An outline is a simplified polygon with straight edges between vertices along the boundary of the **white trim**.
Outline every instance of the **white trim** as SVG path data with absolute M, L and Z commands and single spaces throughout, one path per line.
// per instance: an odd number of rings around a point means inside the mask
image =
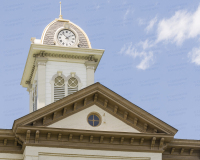
M 54 75 L 53 76 L 50 82 L 51 86 L 51 101 L 53 104 L 54 100 L 54 83 L 55 79 L 57 76 L 61 76 L 65 81 L 65 97 L 66 95 L 66 87 L 67 77 L 61 73 L 63 72 L 61 71 L 56 71 L 58 72 Z
M 62 76 L 60 77 L 64 78 L 65 82 L 65 96 L 69 95 L 68 94 L 68 80 L 72 77 L 72 73 L 68 76 L 67 77 L 63 74 L 62 73 L 61 71 L 57 71 L 57 73 L 53 75 L 49 83 L 51 84 L 51 103 L 55 102 L 54 101 L 54 84 L 55 78 L 58 76 Z M 73 72 L 74 76 L 78 81 L 78 89 L 79 91 L 82 87 L 82 84 L 80 78 L 75 74 L 77 73 Z M 62 74 L 59 74 L 60 73 Z
M 31 44 L 29 52 L 26 63 L 21 81 L 20 85 L 21 84 L 24 87 L 28 87 L 28 85 L 30 85 L 25 82 L 29 80 L 32 71 L 33 65 L 34 67 L 35 58 L 33 55 L 40 52 L 41 50 L 46 52 L 49 53 L 63 54 L 65 55 L 72 54 L 78 56 L 86 56 L 93 55 L 95 59 L 97 59 L 97 67 L 99 63 L 104 52 L 104 50 L 96 49 L 77 48 L 71 47 L 53 46 L 48 45 L 36 44 Z M 32 77 L 34 77 L 36 69 L 34 69 L 34 73 Z M 66 60 L 71 60 L 68 58 L 66 58 Z M 32 80 L 31 83 L 32 85 Z M 36 66 L 37 68 L 37 65 Z M 95 69 L 96 71 L 96 68 Z
M 82 84 L 80 78 L 77 76 L 76 73 L 73 72 L 74 73 L 74 77 L 78 80 L 78 92 L 82 88 Z M 67 82 L 68 82 L 68 80 L 72 77 L 72 74 L 71 74 L 65 78 L 67 78 Z M 67 85 L 67 91 L 68 91 L 68 85 Z M 68 83 L 67 83 L 68 84 Z

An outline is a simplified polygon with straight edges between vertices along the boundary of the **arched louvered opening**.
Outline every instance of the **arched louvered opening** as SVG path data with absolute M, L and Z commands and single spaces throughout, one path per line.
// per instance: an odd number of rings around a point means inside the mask
M 65 97 L 65 82 L 63 77 L 59 76 L 55 78 L 54 85 L 54 102 L 61 99 Z
M 78 81 L 75 77 L 71 77 L 68 81 L 68 95 L 72 94 L 77 91 L 78 91 Z

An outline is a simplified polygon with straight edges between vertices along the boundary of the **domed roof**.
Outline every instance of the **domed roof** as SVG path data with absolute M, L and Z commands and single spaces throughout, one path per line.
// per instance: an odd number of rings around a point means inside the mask
M 66 25 L 74 31 L 75 31 L 78 36 L 79 40 L 78 48 L 91 48 L 91 45 L 88 36 L 86 34 L 80 27 L 73 23 L 68 20 L 62 19 L 58 18 L 60 19 L 56 19 L 46 26 L 46 27 L 43 32 L 41 39 L 41 44 L 48 45 L 55 45 L 55 35 L 58 30 Z

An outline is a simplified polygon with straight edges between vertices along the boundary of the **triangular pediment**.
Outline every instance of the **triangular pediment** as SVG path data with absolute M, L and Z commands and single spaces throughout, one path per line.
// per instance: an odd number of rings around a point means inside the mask
M 99 83 L 96 83 L 92 85 L 79 91 L 60 100 L 42 108 L 19 119 L 15 121 L 13 127 L 13 131 L 15 132 L 19 126 L 26 126 L 54 128 L 61 128 L 66 129 L 71 127 L 73 129 L 89 129 L 86 125 L 81 128 L 79 126 L 80 120 L 82 124 L 82 119 L 80 119 L 80 115 L 84 115 L 85 120 L 83 121 L 87 122 L 87 116 L 89 112 L 82 114 L 92 108 L 93 108 L 94 112 L 97 107 L 101 112 L 106 114 L 106 116 L 109 115 L 110 119 L 106 117 L 106 123 L 109 123 L 108 127 L 103 128 L 102 126 L 101 131 L 108 131 L 133 132 L 137 133 L 162 134 L 166 134 L 175 135 L 177 131 L 176 129 L 165 123 L 127 100 L 105 87 Z M 101 115 L 102 119 L 103 121 L 103 115 Z M 94 128 L 90 128 L 93 130 L 95 130 Z
M 131 126 L 122 121 L 101 108 L 95 104 L 85 109 L 67 117 L 56 122 L 47 126 L 47 127 L 56 128 L 74 129 L 91 130 L 104 131 L 123 132 L 127 132 L 140 133 L 140 132 Z M 90 120 L 91 124 L 91 126 L 88 122 L 89 117 L 91 114 L 93 119 L 93 115 L 96 115 L 98 119 L 93 121 L 92 119 Z M 97 126 L 92 126 L 95 121 L 96 123 Z

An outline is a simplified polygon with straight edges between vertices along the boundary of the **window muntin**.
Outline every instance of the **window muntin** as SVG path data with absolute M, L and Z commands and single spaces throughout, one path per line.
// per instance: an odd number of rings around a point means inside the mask
M 75 77 L 71 77 L 68 81 L 68 95 L 72 94 L 78 91 L 78 81 Z
M 101 122 L 101 119 L 99 115 L 95 113 L 91 113 L 91 115 L 90 113 L 87 120 L 90 125 L 94 127 L 99 126 Z
M 76 78 L 72 77 L 68 80 L 68 86 L 72 88 L 74 88 L 78 86 L 78 80 Z
M 64 82 L 64 78 L 60 76 L 59 76 L 55 78 L 54 86 L 55 84 L 55 86 L 62 87 L 65 83 Z

